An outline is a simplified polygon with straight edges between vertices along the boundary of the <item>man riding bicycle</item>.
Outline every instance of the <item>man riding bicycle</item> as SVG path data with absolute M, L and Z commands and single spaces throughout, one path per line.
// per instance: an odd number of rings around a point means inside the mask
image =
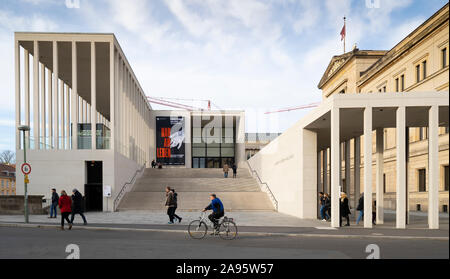
M 212 194 L 210 195 L 211 203 L 202 211 L 204 212 L 208 210 L 213 210 L 213 213 L 208 216 L 209 220 L 214 224 L 214 227 L 217 232 L 218 228 L 218 220 L 222 217 L 224 216 L 224 207 L 220 199 L 216 197 L 216 194 Z

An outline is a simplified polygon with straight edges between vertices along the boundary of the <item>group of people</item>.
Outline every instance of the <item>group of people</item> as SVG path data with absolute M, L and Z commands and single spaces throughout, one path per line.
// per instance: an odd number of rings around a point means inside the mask
M 162 169 L 162 163 L 158 162 L 158 163 L 154 160 L 152 160 L 151 165 L 152 168 L 155 168 Z
M 319 210 L 321 221 L 329 221 L 331 216 L 331 201 L 330 197 L 328 193 L 320 192 L 319 194 L 320 210 Z M 349 215 L 351 215 L 351 209 L 350 211 L 349 201 L 346 193 L 342 192 L 340 194 L 339 206 L 340 212 L 340 226 L 342 226 L 342 218 L 346 218 L 346 222 L 345 226 L 350 226 L 350 220 Z M 364 193 L 362 193 L 359 199 L 358 204 L 356 210 L 359 211 L 359 214 L 356 221 L 356 225 L 358 225 L 364 215 Z M 376 201 L 374 201 L 372 208 L 372 222 L 375 226 L 376 222 Z
M 228 178 L 228 173 L 230 168 L 228 164 L 229 163 L 225 163 L 223 167 L 224 177 L 224 178 Z M 231 167 L 233 174 L 233 178 L 236 178 L 237 172 L 237 168 L 236 164 L 233 163 Z
M 61 191 L 60 197 L 54 187 L 52 190 L 51 204 L 50 209 L 50 214 L 49 218 L 57 218 L 57 208 L 59 207 L 61 214 L 61 230 L 64 230 L 64 222 L 65 220 L 68 224 L 69 231 L 72 227 L 75 215 L 75 214 L 79 214 L 82 218 L 85 226 L 87 224 L 87 220 L 83 213 L 83 197 L 81 193 L 77 189 L 73 189 L 71 197 L 68 196 L 65 190 Z M 69 221 L 69 216 L 71 217 Z

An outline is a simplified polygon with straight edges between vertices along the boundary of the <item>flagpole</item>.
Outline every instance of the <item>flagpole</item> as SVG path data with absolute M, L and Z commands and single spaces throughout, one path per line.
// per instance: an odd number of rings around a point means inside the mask
M 345 44 L 346 30 L 346 17 L 345 16 L 343 17 L 344 23 L 344 27 L 345 33 L 343 43 L 344 53 L 345 55 Z

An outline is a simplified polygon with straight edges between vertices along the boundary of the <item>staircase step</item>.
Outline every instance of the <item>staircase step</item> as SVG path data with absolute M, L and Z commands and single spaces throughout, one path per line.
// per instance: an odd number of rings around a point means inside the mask
M 236 192 L 217 192 L 216 194 L 222 201 L 226 210 L 273 210 L 273 206 L 266 193 L 260 192 L 252 192 L 248 193 Z M 130 192 L 122 199 L 119 210 L 163 210 L 166 208 L 164 205 L 166 198 L 164 193 L 131 192 Z M 201 210 L 209 204 L 209 195 L 204 192 L 178 192 L 178 210 Z
M 266 193 L 261 191 L 257 182 L 250 174 L 247 169 L 238 169 L 238 178 L 224 178 L 222 169 L 203 169 L 175 168 L 149 169 L 145 170 L 143 175 L 138 179 L 130 192 L 126 193 L 119 205 L 118 210 L 122 211 L 131 210 L 166 210 L 164 205 L 166 200 L 165 189 L 168 186 L 175 189 L 178 194 L 178 210 L 187 211 L 200 211 L 210 203 L 209 194 L 214 193 L 221 199 L 224 204 L 226 211 L 273 211 L 274 207 Z M 229 175 L 232 176 L 231 170 Z

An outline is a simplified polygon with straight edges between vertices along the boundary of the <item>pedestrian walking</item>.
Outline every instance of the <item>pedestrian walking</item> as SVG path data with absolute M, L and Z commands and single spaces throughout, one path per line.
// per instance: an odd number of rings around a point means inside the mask
M 227 163 L 225 163 L 223 167 L 224 177 L 225 178 L 227 178 L 228 177 L 229 167 Z
M 349 215 L 351 214 L 348 201 L 348 198 L 346 194 L 347 193 L 341 192 L 340 205 L 340 226 L 342 226 L 342 217 L 346 218 L 347 223 L 346 224 L 345 226 L 350 226 L 349 219 Z
M 166 199 L 165 206 L 167 206 L 167 215 L 169 216 L 169 220 L 168 224 L 173 224 L 174 222 L 174 212 L 175 214 L 174 208 L 175 210 L 177 205 L 176 203 L 174 195 L 174 192 L 172 192 L 170 187 L 168 185 L 166 188 Z
M 72 200 L 72 205 L 71 222 L 69 223 L 73 224 L 75 214 L 79 214 L 82 218 L 85 226 L 86 224 L 87 226 L 87 221 L 83 213 L 83 197 L 81 193 L 76 189 L 73 189 Z
M 233 178 L 236 178 L 237 174 L 237 166 L 234 162 L 232 167 L 233 173 Z
M 64 220 L 66 220 L 69 226 L 69 231 L 72 227 L 72 223 L 68 218 L 71 213 L 71 207 L 72 203 L 71 199 L 67 194 L 65 190 L 61 190 L 61 195 L 59 198 L 58 203 L 61 213 L 61 230 L 64 230 Z
M 50 210 L 50 217 L 48 218 L 57 218 L 57 210 L 59 199 L 59 195 L 57 193 L 55 188 L 54 188 L 50 191 L 52 191 L 51 201 Z
M 364 193 L 362 193 L 359 199 L 358 204 L 356 210 L 360 211 L 356 221 L 356 224 L 357 226 L 363 217 L 364 215 Z
M 156 163 L 154 159 L 153 159 L 151 163 L 151 166 L 152 168 L 156 168 Z
M 174 216 L 174 220 L 177 219 L 180 224 L 182 219 L 182 218 L 175 213 L 177 208 L 177 203 L 178 193 L 175 192 L 175 189 L 171 188 L 171 190 L 173 193 L 174 202 L 174 206 L 172 210 L 173 211 L 172 214 Z
M 375 225 L 376 225 L 376 200 L 374 200 L 372 204 L 372 224 Z
M 319 196 L 320 210 L 319 208 L 320 217 L 322 221 L 326 221 L 327 219 L 325 213 L 326 215 L 325 208 L 325 197 L 323 192 L 319 192 Z
M 331 200 L 328 193 L 324 193 L 324 211 L 326 219 L 325 219 L 326 221 L 330 220 L 331 216 Z

